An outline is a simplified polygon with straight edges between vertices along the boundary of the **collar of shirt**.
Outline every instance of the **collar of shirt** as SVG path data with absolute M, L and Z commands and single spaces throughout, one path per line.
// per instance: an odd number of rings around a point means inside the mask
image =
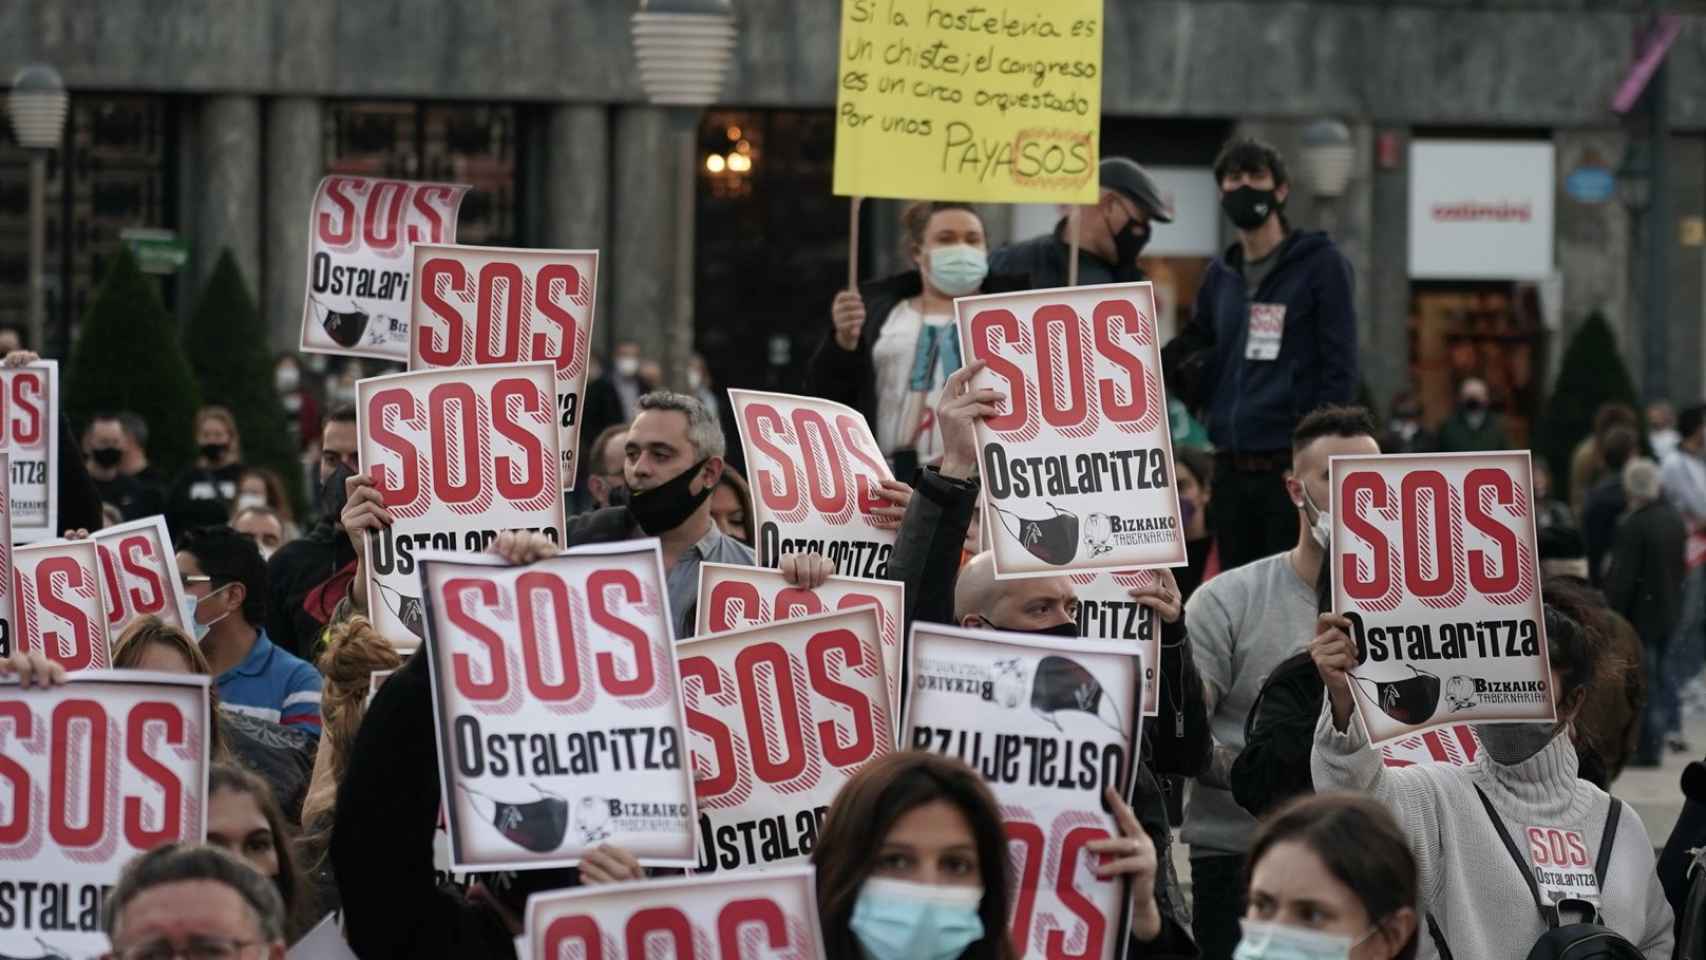
M 267 670 L 274 651 L 274 647 L 264 628 L 257 630 L 256 640 L 250 652 L 243 662 L 220 676 L 217 681 L 222 682 L 235 676 L 255 677 L 263 675 Z

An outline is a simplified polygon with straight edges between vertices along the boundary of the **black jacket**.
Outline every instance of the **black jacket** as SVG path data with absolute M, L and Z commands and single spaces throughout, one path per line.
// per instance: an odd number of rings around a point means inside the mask
M 1245 745 L 1231 769 L 1231 789 L 1236 802 L 1258 820 L 1296 796 L 1313 793 L 1311 762 L 1315 728 L 1321 713 L 1324 685 L 1307 650 L 1285 660 L 1270 673 L 1245 721 Z
M 1604 587 L 1605 560 L 1609 555 L 1615 540 L 1618 522 L 1628 505 L 1620 473 L 1606 477 L 1588 493 L 1583 509 L 1582 533 L 1589 563 L 1590 582 L 1597 587 Z
M 56 536 L 65 529 L 100 530 L 104 524 L 102 500 L 82 459 L 82 446 L 72 428 L 69 418 L 61 413 L 59 420 L 59 437 L 57 461 L 58 530 L 51 532 Z
M 1069 220 L 1062 218 L 1052 232 L 1010 244 L 995 251 L 990 257 L 990 272 L 1029 277 L 1031 289 L 1045 289 L 1068 286 L 1070 246 L 1064 235 Z M 1122 267 L 1109 263 L 1080 246 L 1078 260 L 1078 286 L 1142 281 L 1146 278 L 1145 273 L 1134 264 Z
M 1644 646 L 1663 651 L 1680 618 L 1683 582 L 1687 573 L 1685 559 L 1686 527 L 1677 509 L 1662 498 L 1634 510 L 1625 517 L 1617 528 L 1605 588 L 1608 605 L 1629 620 L 1635 627 Z
M 842 403 L 861 412 L 875 432 L 878 401 L 872 350 L 889 315 L 898 304 L 921 293 L 923 286 L 921 272 L 914 270 L 861 285 L 860 292 L 866 311 L 866 319 L 857 349 L 850 351 L 842 349 L 834 338 L 833 329 L 827 332 L 808 362 L 802 393 Z M 1028 289 L 1029 283 L 1025 276 L 1001 275 L 991 272 L 978 292 L 995 293 Z
M 312 592 L 335 576 L 350 577 L 342 570 L 355 560 L 354 549 L 345 533 L 323 519 L 304 536 L 281 547 L 267 563 L 268 595 L 266 609 L 266 627 L 269 638 L 278 646 L 310 662 L 323 627 L 331 620 L 334 605 L 347 591 L 347 584 L 338 584 L 343 589 L 326 591 L 319 608 L 309 609 L 305 604 Z
M 1159 714 L 1154 723 L 1146 722 L 1132 800 L 1135 813 L 1155 847 L 1161 871 L 1155 892 L 1164 919 L 1160 939 L 1146 946 L 1142 956 L 1198 956 L 1182 894 L 1170 857 L 1171 834 L 1167 817 L 1166 798 L 1156 775 L 1197 776 L 1207 764 L 1212 748 L 1202 681 L 1188 648 L 1182 618 L 1177 624 L 1163 625 Z M 903 636 L 909 636 L 914 621 L 954 624 L 953 599 L 963 545 L 980 488 L 976 480 L 960 481 L 944 477 L 933 467 L 922 470 L 888 563 L 888 578 L 905 583 L 906 616 Z

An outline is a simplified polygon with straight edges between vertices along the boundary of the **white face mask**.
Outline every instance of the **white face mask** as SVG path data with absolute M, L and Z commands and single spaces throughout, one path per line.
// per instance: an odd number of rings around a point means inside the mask
M 1233 954 L 1233 960 L 1348 960 L 1351 950 L 1374 934 L 1372 928 L 1360 938 L 1354 939 L 1348 935 L 1332 934 L 1284 925 L 1245 919 L 1241 921 L 1243 935 Z
M 1315 506 L 1306 484 L 1300 482 L 1300 487 L 1303 491 L 1304 505 L 1306 509 L 1306 517 L 1311 510 L 1314 514 L 1311 523 L 1311 535 L 1323 550 L 1329 549 L 1332 529 L 1332 517 L 1330 512 L 1322 510 Z
M 185 594 L 180 607 L 180 615 L 187 628 L 192 631 L 197 642 L 202 642 L 215 624 L 229 616 L 230 610 L 204 625 L 197 618 L 200 601 L 192 595 Z M 211 598 L 232 585 L 228 584 L 209 593 L 203 600 Z
M 282 394 L 295 391 L 300 384 L 300 373 L 294 366 L 284 366 L 277 369 L 275 373 L 275 385 L 277 392 Z
M 615 363 L 615 369 L 621 376 L 631 378 L 638 373 L 640 362 L 637 357 L 629 356 L 620 356 Z

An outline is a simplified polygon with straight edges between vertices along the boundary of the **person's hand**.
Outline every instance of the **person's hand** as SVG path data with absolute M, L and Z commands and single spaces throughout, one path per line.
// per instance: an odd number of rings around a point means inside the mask
M 825 557 L 818 553 L 786 554 L 781 559 L 779 569 L 785 580 L 790 586 L 810 590 L 814 590 L 823 585 L 826 580 L 835 573 L 834 565 Z
M 837 293 L 832 305 L 832 321 L 834 338 L 838 346 L 844 351 L 855 351 L 858 347 L 866 318 L 866 310 L 861 296 L 854 290 L 845 290 Z
M 383 497 L 369 475 L 358 472 L 345 480 L 346 502 L 339 520 L 354 549 L 356 560 L 356 566 L 350 590 L 353 603 L 361 610 L 367 610 L 367 587 L 364 569 L 365 561 L 365 536 L 369 531 L 377 533 L 393 524 L 394 518 L 384 505 Z
M 1354 707 L 1349 672 L 1358 665 L 1358 646 L 1350 631 L 1353 624 L 1345 617 L 1331 612 L 1318 615 L 1317 634 L 1310 643 L 1309 651 L 1332 702 L 1335 727 L 1341 732 L 1347 729 L 1350 715 Z
M 873 492 L 888 503 L 873 509 L 870 514 L 872 525 L 884 530 L 894 530 L 900 527 L 913 494 L 912 488 L 907 484 L 897 480 L 882 480 Z
M 0 362 L 0 366 L 8 369 L 20 367 L 36 362 L 40 359 L 39 355 L 33 351 L 27 350 L 15 350 L 6 354 Z
M 73 541 L 89 539 L 90 535 L 90 531 L 84 528 L 67 528 L 63 534 L 63 539 Z
M 541 533 L 519 530 L 500 531 L 490 550 L 512 565 L 527 565 L 560 553 L 558 545 L 548 537 Z
M 584 853 L 579 864 L 581 883 L 586 886 L 617 883 L 645 879 L 644 869 L 628 851 L 619 847 L 606 843 Z
M 945 381 L 938 404 L 937 423 L 943 444 L 944 452 L 939 471 L 943 477 L 964 480 L 975 474 L 978 461 L 976 423 L 978 419 L 999 415 L 1005 398 L 1000 391 L 987 388 L 973 390 L 969 386 L 971 379 L 985 368 L 985 361 L 974 361 L 963 366 Z
M 1130 589 L 1129 594 L 1135 601 L 1151 608 L 1162 622 L 1171 624 L 1177 622 L 1182 614 L 1183 604 L 1176 581 L 1171 571 L 1165 568 L 1154 570 L 1152 580 L 1148 585 Z
M 1159 866 L 1155 847 L 1133 812 L 1112 786 L 1105 790 L 1105 798 L 1113 811 L 1121 833 L 1120 837 L 1088 842 L 1085 846 L 1087 852 L 1110 858 L 1092 865 L 1092 871 L 1098 878 L 1111 879 L 1121 875 L 1129 875 L 1132 899 L 1131 926 L 1132 935 L 1141 942 L 1152 942 L 1161 932 L 1162 921 L 1155 895 L 1155 887 Z
M 0 658 L 0 678 L 14 676 L 18 679 L 19 685 L 24 688 L 34 686 L 44 689 L 65 684 L 68 675 L 62 665 L 48 659 L 39 649 L 26 652 L 15 652 L 8 658 Z

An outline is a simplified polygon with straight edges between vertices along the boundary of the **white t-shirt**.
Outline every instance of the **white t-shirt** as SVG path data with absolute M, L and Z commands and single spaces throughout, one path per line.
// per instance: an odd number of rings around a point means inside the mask
M 941 439 L 934 420 L 934 412 L 944 380 L 961 366 L 961 356 L 952 313 L 921 315 L 914 301 L 901 301 L 891 310 L 872 349 L 877 395 L 876 440 L 885 455 L 906 448 L 916 448 L 920 464 L 929 462 L 941 455 Z

